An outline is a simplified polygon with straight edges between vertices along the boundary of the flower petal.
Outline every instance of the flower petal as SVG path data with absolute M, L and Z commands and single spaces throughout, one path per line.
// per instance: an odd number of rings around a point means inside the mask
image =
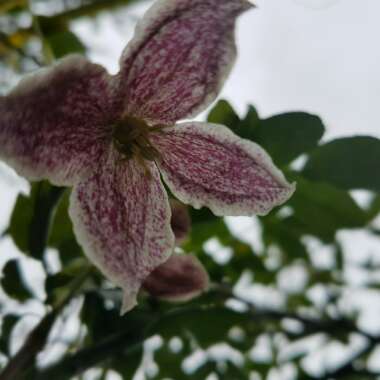
M 161 152 L 162 158 L 158 165 L 165 181 L 175 196 L 184 203 L 188 203 L 197 208 L 207 206 L 217 215 L 263 215 L 269 212 L 272 208 L 285 202 L 295 190 L 295 186 L 288 183 L 281 172 L 274 165 L 267 153 L 255 143 L 239 138 L 224 126 L 212 124 L 195 123 L 188 123 L 165 129 L 163 133 L 152 134 L 152 140 L 156 147 Z
M 173 231 L 176 240 L 176 244 L 180 244 L 184 242 L 187 238 L 190 232 L 191 228 L 191 219 L 190 214 L 188 210 L 188 206 L 174 199 L 170 199 L 170 204 L 172 216 L 171 217 L 171 227 Z
M 109 143 L 110 127 L 109 122 L 116 109 L 112 102 L 112 91 L 110 77 L 102 67 L 91 63 L 79 55 L 72 55 L 60 61 L 54 66 L 40 70 L 24 78 L 7 96 L 0 98 L 0 158 L 9 164 L 21 175 L 31 180 L 49 179 L 55 185 L 72 185 L 92 167 Z
M 133 160 L 121 161 L 117 158 L 117 154 L 113 151 L 107 162 L 101 164 L 98 171 L 92 176 L 74 187 L 71 198 L 70 207 L 70 215 L 73 221 L 74 229 L 77 239 L 87 256 L 100 270 L 109 279 L 124 290 L 123 313 L 134 307 L 136 303 L 136 296 L 142 282 L 151 271 L 168 259 L 173 250 L 174 242 L 174 237 L 170 227 L 170 208 L 166 192 L 161 182 L 158 171 L 153 163 L 148 163 L 150 172 L 149 177 L 143 167 Z
M 182 255 L 174 254 L 163 264 L 154 270 L 146 279 L 143 284 L 143 288 L 153 297 L 174 302 L 181 302 L 189 301 L 208 289 L 209 285 L 209 278 L 207 273 L 203 266 L 197 258 L 191 255 Z
M 231 69 L 236 55 L 236 48 L 234 38 L 235 21 L 238 15 L 253 6 L 248 0 L 158 0 L 148 11 L 137 26 L 134 38 L 128 45 L 121 58 L 121 70 L 119 74 L 121 85 L 125 94 L 126 113 L 145 120 L 153 124 L 173 125 L 179 119 L 190 118 L 206 108 L 216 97 Z

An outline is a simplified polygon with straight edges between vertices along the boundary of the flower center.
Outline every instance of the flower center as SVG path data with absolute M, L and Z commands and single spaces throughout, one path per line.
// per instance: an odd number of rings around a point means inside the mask
M 115 148 L 127 159 L 135 158 L 139 161 L 143 161 L 143 159 L 150 161 L 160 158 L 160 153 L 151 143 L 149 139 L 149 134 L 153 132 L 159 131 L 164 127 L 150 127 L 142 120 L 128 116 L 125 117 L 114 125 L 113 134 L 113 140 Z

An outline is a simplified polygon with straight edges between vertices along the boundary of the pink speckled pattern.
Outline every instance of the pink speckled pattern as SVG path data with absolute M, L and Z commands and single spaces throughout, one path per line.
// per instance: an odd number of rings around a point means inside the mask
M 203 109 L 215 98 L 230 70 L 235 57 L 234 28 L 237 16 L 252 6 L 247 0 L 158 0 L 138 25 L 134 38 L 123 53 L 120 73 L 112 77 L 102 68 L 76 55 L 70 56 L 51 67 L 27 77 L 8 95 L 0 98 L 0 157 L 29 180 L 49 179 L 55 185 L 73 186 L 69 210 L 76 236 L 86 255 L 104 274 L 124 291 L 123 313 L 134 306 L 139 288 L 147 276 L 169 258 L 174 248 L 174 238 L 170 222 L 184 232 L 183 217 L 180 223 L 174 211 L 172 221 L 170 206 L 158 171 L 179 200 L 197 207 L 208 206 L 216 215 L 245 215 L 264 214 L 290 197 L 294 189 L 277 169 L 264 151 L 257 145 L 239 138 L 223 126 L 189 123 L 173 126 L 177 120 L 191 116 Z M 163 282 L 161 288 L 155 279 L 151 288 L 162 289 L 155 293 L 173 299 L 185 299 L 204 288 L 206 276 L 190 257 L 169 260 L 155 275 Z M 150 127 L 158 124 L 162 126 L 153 132 Z
M 216 215 L 265 215 L 276 205 L 282 204 L 291 196 L 294 190 L 294 186 L 288 184 L 281 172 L 276 168 L 267 153 L 255 143 L 241 139 L 224 126 L 196 122 L 180 124 L 163 133 L 152 136 L 155 146 L 165 154 L 158 165 L 165 181 L 175 196 L 183 202 L 190 204 L 197 209 L 203 206 L 209 207 Z
M 110 77 L 102 67 L 91 63 L 81 56 L 73 55 L 61 61 L 51 68 L 38 71 L 22 80 L 8 96 L 0 98 L 0 158 L 9 164 L 21 175 L 31 180 L 38 180 L 47 178 L 56 185 L 72 185 L 80 178 L 88 174 L 93 168 L 93 164 L 107 148 L 110 142 L 110 130 L 109 123 L 117 109 L 112 99 L 112 90 Z
M 166 192 L 161 182 L 157 168 L 153 164 L 149 164 L 150 177 L 146 176 L 143 168 L 133 160 L 121 161 L 117 153 L 112 151 L 106 162 L 101 164 L 95 174 L 74 187 L 71 198 L 70 213 L 77 238 L 90 260 L 94 262 L 107 277 L 124 290 L 124 301 L 122 312 L 129 311 L 136 303 L 136 296 L 142 282 L 151 271 L 166 260 L 172 252 L 174 241 L 174 237 L 170 227 L 170 220 L 171 214 Z
M 252 7 L 251 3 L 246 0 L 158 0 L 137 26 L 134 38 L 123 53 L 120 72 L 122 89 L 126 95 L 125 102 L 127 113 L 146 120 L 153 124 L 161 124 L 170 125 L 181 119 L 189 118 L 203 110 L 215 99 L 232 67 L 236 54 L 234 36 L 235 22 L 238 15 Z
M 155 269 L 146 279 L 143 284 L 143 289 L 153 297 L 173 302 L 182 302 L 190 300 L 198 296 L 209 288 L 209 278 L 207 273 L 203 266 L 196 257 L 189 255 L 184 255 L 174 254 L 163 264 Z

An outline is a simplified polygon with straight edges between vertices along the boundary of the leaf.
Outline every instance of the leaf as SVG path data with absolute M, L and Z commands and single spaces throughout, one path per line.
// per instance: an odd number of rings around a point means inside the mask
M 245 270 L 251 270 L 254 274 L 255 282 L 265 283 L 269 283 L 273 282 L 274 274 L 268 271 L 263 262 L 261 257 L 254 253 L 249 245 L 242 242 L 235 238 L 231 240 L 229 245 L 233 250 L 233 255 L 230 261 L 226 265 L 221 268 L 222 273 L 234 284 L 241 276 Z
M 2 322 L 1 334 L 0 339 L 0 351 L 5 354 L 8 355 L 10 354 L 9 349 L 10 339 L 12 331 L 14 327 L 19 320 L 20 317 L 14 314 L 7 314 L 7 315 L 3 317 Z
M 183 352 L 177 353 L 173 353 L 169 348 L 166 342 L 161 348 L 154 353 L 154 361 L 159 365 L 159 370 L 157 374 L 153 379 L 159 380 L 168 378 L 178 380 L 188 380 L 193 377 L 184 373 L 181 366 L 185 356 Z
M 46 37 L 46 39 L 50 46 L 52 50 L 53 54 L 56 59 L 61 58 L 66 55 L 73 53 L 80 53 L 82 54 L 86 52 L 86 48 L 77 36 L 72 32 L 68 30 L 52 34 Z
M 111 364 L 111 368 L 121 374 L 123 379 L 133 379 L 135 374 L 139 367 L 142 361 L 143 357 L 143 347 L 139 347 L 133 351 L 128 353 L 128 355 L 119 355 L 112 358 Z
M 136 308 L 122 317 L 120 317 L 120 304 L 111 305 L 106 305 L 105 300 L 100 294 L 93 292 L 87 292 L 85 296 L 81 314 L 81 318 L 88 328 L 88 334 L 87 338 L 89 342 L 98 342 L 103 339 L 108 338 L 112 335 L 124 331 L 139 332 L 143 330 L 149 322 L 150 323 L 155 316 L 150 312 L 146 312 L 142 307 Z M 111 299 L 107 298 L 109 302 Z
M 69 198 L 70 196 L 69 192 L 66 192 L 59 202 L 52 223 L 51 230 L 48 242 L 48 246 L 56 248 L 59 252 L 62 263 L 66 266 L 73 260 L 82 256 L 82 250 L 77 242 L 73 232 L 73 228 L 71 220 L 68 213 Z
M 70 193 L 66 192 L 62 197 L 59 202 L 52 222 L 52 225 L 49 237 L 49 246 L 57 248 L 61 242 L 70 239 L 73 235 L 73 229 L 71 221 L 68 214 L 68 209 Z
M 30 195 L 26 196 L 22 194 L 18 196 L 11 218 L 9 227 L 7 232 L 12 238 L 18 248 L 23 252 L 37 259 L 41 259 L 43 255 L 51 219 L 55 206 L 64 189 L 51 186 L 46 182 L 39 182 L 32 186 Z
M 237 134 L 241 137 L 250 140 L 252 140 L 254 131 L 261 121 L 258 113 L 256 109 L 251 105 L 249 105 L 246 115 L 234 131 Z
M 72 53 L 85 53 L 86 49 L 82 42 L 80 40 L 69 28 L 67 21 L 63 19 L 57 19 L 54 17 L 37 16 L 38 18 L 38 24 L 44 38 L 45 45 L 47 44 L 54 58 L 61 58 L 66 55 Z
M 208 121 L 228 126 L 235 133 L 241 137 L 255 142 L 263 147 L 270 155 L 277 165 L 283 165 L 288 164 L 302 154 L 310 151 L 317 147 L 320 140 L 324 134 L 325 128 L 320 118 L 314 115 L 302 112 L 295 112 L 276 115 L 267 119 L 261 120 L 255 108 L 251 105 L 245 117 L 242 121 L 228 102 L 221 99 L 211 111 L 208 117 Z
M 325 128 L 320 118 L 312 114 L 297 112 L 277 115 L 259 122 L 252 130 L 251 139 L 263 147 L 269 154 L 277 165 L 284 165 L 289 163 L 304 153 L 306 153 L 317 147 L 318 143 L 324 134 Z
M 197 252 L 201 250 L 205 242 L 213 237 L 217 237 L 222 241 L 227 239 L 231 236 L 229 231 L 223 219 L 214 215 L 208 208 L 203 208 L 199 210 L 191 209 L 190 213 L 192 224 L 190 235 L 187 241 L 183 246 L 185 250 L 195 252 Z
M 240 124 L 240 120 L 238 116 L 235 112 L 231 105 L 225 100 L 220 100 L 210 112 L 208 116 L 208 122 L 213 123 L 224 125 L 232 129 L 236 128 Z
M 273 244 L 278 245 L 282 250 L 283 259 L 287 262 L 300 258 L 307 258 L 307 251 L 301 240 L 301 236 L 304 231 L 302 227 L 294 216 L 290 216 L 282 219 L 278 217 L 269 217 L 260 218 L 263 226 L 263 241 L 267 247 Z
M 303 175 L 309 179 L 326 182 L 347 190 L 358 189 L 365 189 L 380 192 L 380 177 L 378 173 L 380 158 L 380 140 L 373 137 L 361 136 L 337 139 L 321 146 L 312 153 L 303 170 Z
M 11 216 L 10 223 L 7 233 L 11 236 L 14 242 L 20 251 L 27 253 L 29 250 L 29 231 L 32 220 L 34 210 L 34 206 L 36 197 L 36 187 L 32 187 L 30 196 L 26 196 L 22 194 L 19 195 L 16 201 L 16 203 Z
M 229 309 L 218 307 L 210 307 L 201 309 L 182 309 L 177 312 L 172 312 L 171 315 L 160 321 L 156 327 L 155 332 L 160 334 L 166 339 L 176 336 L 189 334 L 194 336 L 199 344 L 205 348 L 215 343 L 227 340 L 229 330 L 235 326 L 241 326 L 247 334 L 257 331 L 257 325 L 248 314 L 239 313 Z
M 3 270 L 3 276 L 1 280 L 1 284 L 2 288 L 6 294 L 10 297 L 22 302 L 30 298 L 31 294 L 26 285 L 23 278 L 20 265 L 20 261 L 17 259 L 13 259 L 7 262 Z
M 297 176 L 297 189 L 294 195 L 287 204 L 292 207 L 294 211 L 294 218 L 298 220 L 305 229 L 303 233 L 308 233 L 318 237 L 328 242 L 333 240 L 337 230 L 344 228 L 356 228 L 365 226 L 368 221 L 367 213 L 358 206 L 348 192 L 334 187 L 328 184 L 309 181 Z

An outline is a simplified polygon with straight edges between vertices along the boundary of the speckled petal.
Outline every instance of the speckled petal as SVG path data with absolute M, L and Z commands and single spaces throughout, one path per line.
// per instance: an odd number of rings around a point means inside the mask
M 102 67 L 91 63 L 81 56 L 71 55 L 51 67 L 37 71 L 25 77 L 7 96 L 0 98 L 0 158 L 10 165 L 21 175 L 31 180 L 48 179 L 56 185 L 72 185 L 82 176 L 86 175 L 109 144 L 110 128 L 109 120 L 116 111 L 112 101 L 112 91 L 110 77 Z
M 170 227 L 170 208 L 166 192 L 161 182 L 158 171 L 154 164 L 147 163 L 151 175 L 147 175 L 145 169 L 133 160 L 122 161 L 116 157 L 116 153 L 112 153 L 107 162 L 99 166 L 99 170 L 93 176 L 75 186 L 72 193 L 69 212 L 73 222 L 75 235 L 88 257 L 110 281 L 124 290 L 122 313 L 126 312 L 136 305 L 136 296 L 143 281 L 155 268 L 167 260 L 172 252 L 174 244 L 174 237 Z
M 167 261 L 152 272 L 143 283 L 143 287 L 152 297 L 174 302 L 183 302 L 188 301 L 198 296 L 209 288 L 209 278 L 207 273 L 203 266 L 197 258 L 191 255 L 185 255 L 173 254 Z
M 158 0 L 138 23 L 134 37 L 125 50 L 121 59 L 120 81 L 125 95 L 126 112 L 151 123 L 169 125 L 180 119 L 189 118 L 203 110 L 215 99 L 231 69 L 236 56 L 236 48 L 234 38 L 235 21 L 238 15 L 253 6 L 248 0 Z
M 275 206 L 282 204 L 293 194 L 295 186 L 288 183 L 281 172 L 274 165 L 267 153 L 255 143 L 239 138 L 224 126 L 212 124 L 193 122 L 180 125 L 166 129 L 163 133 L 152 135 L 152 140 L 162 156 L 162 160 L 158 164 L 162 175 L 169 188 L 178 199 L 197 208 L 204 206 L 209 207 L 216 215 L 247 216 L 256 214 L 265 215 Z

